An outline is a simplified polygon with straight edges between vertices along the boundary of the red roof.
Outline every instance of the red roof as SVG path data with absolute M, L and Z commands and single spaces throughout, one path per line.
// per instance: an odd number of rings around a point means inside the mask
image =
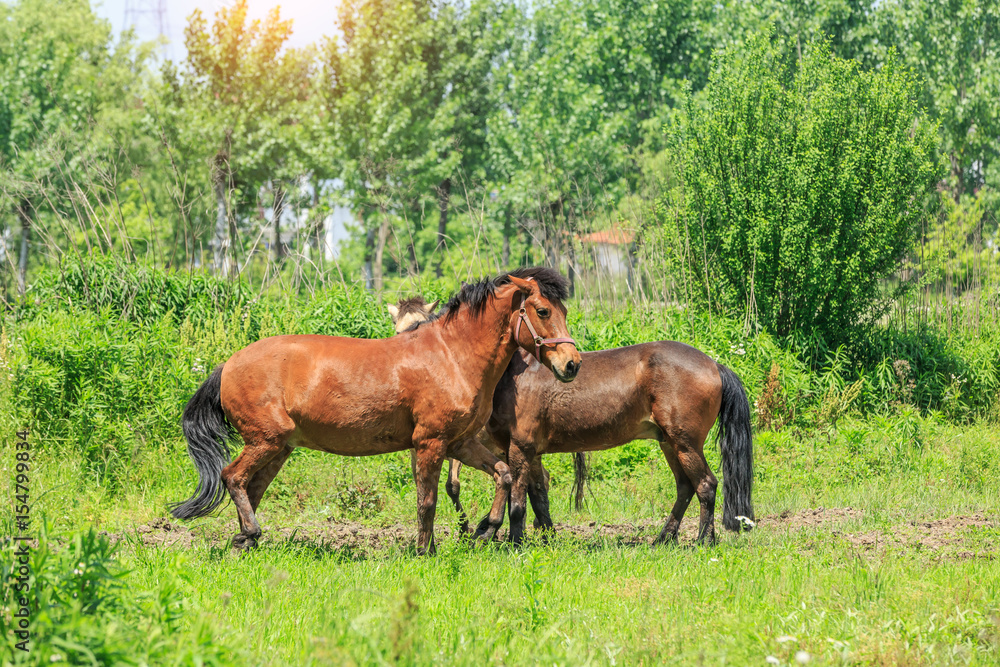
M 635 235 L 633 232 L 616 227 L 609 230 L 594 232 L 580 237 L 579 240 L 584 243 L 592 243 L 613 244 L 617 245 L 624 244 L 629 244 L 634 241 Z

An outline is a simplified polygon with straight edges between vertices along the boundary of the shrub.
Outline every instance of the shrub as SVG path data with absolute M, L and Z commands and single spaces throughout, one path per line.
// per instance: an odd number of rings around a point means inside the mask
M 917 105 L 917 81 L 891 56 L 880 70 L 862 71 L 856 62 L 834 58 L 826 46 L 817 46 L 793 72 L 765 35 L 755 35 L 742 46 L 719 53 L 702 105 L 690 99 L 679 120 L 669 131 L 683 174 L 683 184 L 662 207 L 665 230 L 678 254 L 674 261 L 689 277 L 690 296 L 716 310 L 750 319 L 778 336 L 815 331 L 830 342 L 849 339 L 859 325 L 873 324 L 886 307 L 880 291 L 881 280 L 896 271 L 913 241 L 940 168 L 935 129 Z
M 43 526 L 36 545 L 31 550 L 30 590 L 26 593 L 31 610 L 29 630 L 31 635 L 30 652 L 17 651 L 12 616 L 0 612 L 1 646 L 14 665 L 72 664 L 101 665 L 124 664 L 174 664 L 215 665 L 232 664 L 232 648 L 218 643 L 206 617 L 189 611 L 183 588 L 184 557 L 178 553 L 172 556 L 154 589 L 137 594 L 128 587 L 129 574 L 118 563 L 116 546 L 92 528 L 59 541 L 50 535 L 51 526 Z M 9 544 L 5 544 L 0 562 L 0 604 L 4 609 L 17 610 L 17 597 L 13 584 L 19 565 Z

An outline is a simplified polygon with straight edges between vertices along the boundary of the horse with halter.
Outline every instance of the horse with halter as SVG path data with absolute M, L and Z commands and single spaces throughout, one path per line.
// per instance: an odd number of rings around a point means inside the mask
M 547 476 L 539 461 L 542 454 L 604 450 L 641 438 L 656 439 L 676 479 L 677 499 L 656 543 L 676 541 L 681 520 L 695 494 L 700 504 L 699 542 L 715 542 L 714 516 L 717 481 L 704 456 L 704 444 L 712 425 L 718 422 L 724 484 L 723 525 L 732 532 L 751 528 L 754 514 L 751 500 L 753 451 L 749 404 L 740 379 L 728 368 L 688 345 L 671 341 L 659 341 L 602 351 L 581 353 L 585 362 L 572 385 L 561 386 L 545 373 L 537 355 L 527 347 L 514 355 L 494 393 L 493 411 L 486 428 L 475 437 L 483 445 L 506 458 L 514 477 L 510 500 L 511 529 L 509 539 L 516 544 L 522 540 L 527 496 L 536 514 L 535 526 L 551 529 Z M 492 537 L 503 518 L 493 510 L 476 529 L 479 536 Z M 461 512 L 455 465 L 448 481 L 454 486 L 453 500 Z M 408 299 L 408 312 L 416 312 L 423 299 Z
M 296 446 L 349 456 L 367 456 L 413 448 L 418 502 L 418 553 L 434 552 L 433 526 L 441 466 L 446 455 L 495 475 L 499 495 L 505 495 L 510 482 L 509 467 L 470 437 L 483 428 L 489 416 L 494 389 L 519 347 L 538 353 L 548 370 L 561 382 L 571 382 L 580 369 L 580 355 L 566 329 L 567 280 L 557 272 L 546 268 L 522 269 L 464 286 L 444 307 L 441 317 L 413 331 L 386 339 L 371 340 L 317 335 L 289 335 L 262 339 L 239 351 L 214 370 L 186 406 L 181 423 L 200 482 L 192 498 L 172 506 L 172 515 L 183 520 L 206 515 L 218 507 L 229 493 L 237 509 L 241 532 L 232 540 L 237 548 L 253 548 L 262 534 L 255 513 L 265 491 Z M 240 455 L 230 463 L 228 443 L 238 434 L 245 444 Z

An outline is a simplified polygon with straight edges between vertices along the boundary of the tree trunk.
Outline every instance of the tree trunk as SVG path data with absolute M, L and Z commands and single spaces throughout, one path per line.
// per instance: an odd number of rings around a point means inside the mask
M 575 220 L 572 214 L 572 206 L 563 208 L 566 222 L 567 240 L 567 256 L 568 262 L 567 273 L 569 284 L 568 292 L 571 299 L 575 294 L 575 281 L 576 277 L 574 237 L 575 237 Z
M 562 210 L 562 200 L 558 199 L 550 204 L 550 224 L 546 225 L 546 252 L 548 265 L 553 268 L 559 268 L 559 246 L 561 234 L 558 223 Z
M 410 276 L 416 278 L 419 273 L 418 265 L 414 243 L 413 244 L 412 236 L 407 245 L 408 257 L 408 271 Z
M 286 255 L 286 249 L 281 237 L 281 220 L 285 206 L 285 191 L 280 182 L 275 184 L 274 193 L 274 200 L 272 210 L 272 238 L 273 258 L 275 263 L 280 262 Z
M 437 258 L 435 270 L 435 274 L 437 278 L 441 278 L 443 274 L 443 265 L 445 244 L 445 240 L 447 232 L 447 225 L 449 201 L 451 189 L 451 183 L 450 178 L 445 178 L 437 188 L 439 211 L 439 220 L 437 236 L 437 245 L 436 250 Z
M 26 277 L 31 235 L 31 225 L 30 205 L 26 200 L 22 200 L 18 208 L 18 212 L 22 225 L 21 243 L 18 266 L 18 278 L 17 282 L 19 295 L 24 295 L 26 290 Z
M 949 155 L 952 174 L 955 180 L 955 188 L 953 193 L 953 197 L 956 204 L 960 203 L 961 197 L 963 190 L 963 179 L 962 166 L 955 152 L 953 150 Z
M 508 204 L 505 209 L 505 215 L 503 231 L 503 240 L 502 251 L 501 266 L 505 268 L 509 266 L 510 256 L 510 240 L 512 233 L 512 217 L 510 204 Z
M 373 265 L 372 258 L 374 253 L 375 241 L 375 229 L 369 228 L 366 233 L 366 241 L 365 246 L 364 261 L 362 270 L 362 274 L 366 289 L 370 291 L 374 290 L 373 271 Z M 360 222 L 364 225 L 363 216 Z
M 227 192 L 233 181 L 230 161 L 231 131 L 227 130 L 223 142 L 223 146 L 218 150 L 213 159 L 212 177 L 217 206 L 217 214 L 213 247 L 213 265 L 217 274 L 228 276 L 233 268 L 230 253 L 235 236 L 235 221 L 227 203 Z
M 319 254 L 316 260 L 317 265 L 322 269 L 325 261 L 325 218 L 319 210 L 319 200 L 320 186 L 318 180 L 312 184 L 313 189 L 312 198 L 312 206 L 309 212 L 309 216 L 311 232 L 311 237 L 310 242 Z
M 215 229 L 215 236 L 213 244 L 213 266 L 216 273 L 220 275 L 226 275 L 228 271 L 229 230 L 226 201 L 225 184 L 222 178 L 217 178 L 214 186 L 217 203 L 217 215 Z
M 379 228 L 374 260 L 373 273 L 374 290 L 379 293 L 383 288 L 383 259 L 385 247 L 391 231 L 391 226 L 389 218 L 387 214 L 383 214 L 381 223 Z

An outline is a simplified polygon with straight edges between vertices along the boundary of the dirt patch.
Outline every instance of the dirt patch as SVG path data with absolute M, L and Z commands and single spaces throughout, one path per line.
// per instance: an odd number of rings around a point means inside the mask
M 862 550 L 877 550 L 887 548 L 908 550 L 913 549 L 934 552 L 940 557 L 963 559 L 985 558 L 994 560 L 1000 550 L 1000 534 L 989 540 L 980 540 L 978 544 L 973 544 L 978 530 L 999 530 L 1000 525 L 997 521 L 979 513 L 966 516 L 954 516 L 931 521 L 914 521 L 884 529 L 873 530 L 860 533 L 847 533 L 833 532 Z
M 954 516 L 928 521 L 914 521 L 876 530 L 850 532 L 843 530 L 843 525 L 863 519 L 862 510 L 848 508 L 819 508 L 764 516 L 757 521 L 757 530 L 763 532 L 791 532 L 808 529 L 824 529 L 863 550 L 872 550 L 890 547 L 902 550 L 923 550 L 948 558 L 995 558 L 1000 552 L 1000 536 L 977 539 L 977 531 L 1000 529 L 1000 522 L 981 513 L 967 516 Z M 329 520 L 303 523 L 293 527 L 265 528 L 262 544 L 301 546 L 351 558 L 360 558 L 389 549 L 413 549 L 417 528 L 409 523 L 375 526 L 352 522 L 336 522 Z M 190 526 L 165 518 L 161 518 L 120 533 L 104 533 L 117 542 L 137 540 L 146 546 L 190 548 L 195 545 L 226 546 L 236 527 L 230 523 Z M 635 546 L 653 544 L 665 521 L 650 519 L 636 522 L 572 524 L 562 523 L 554 525 L 559 539 L 575 541 L 588 548 L 600 548 L 608 545 Z M 693 544 L 697 537 L 697 517 L 690 517 L 682 523 L 679 539 L 681 544 Z M 439 524 L 435 530 L 438 544 L 451 539 L 458 533 L 453 526 Z M 527 533 L 529 539 L 538 533 L 529 527 Z M 506 531 L 500 531 L 500 539 L 506 539 Z M 724 532 L 718 521 L 716 531 Z
M 817 527 L 826 527 L 843 522 L 862 519 L 863 514 L 861 510 L 849 507 L 843 508 L 820 508 L 803 510 L 796 512 L 785 511 L 779 514 L 769 516 L 759 519 L 758 527 L 778 527 L 784 529 L 797 529 Z
M 160 517 L 147 524 L 141 524 L 130 530 L 115 532 L 101 531 L 101 535 L 109 537 L 112 542 L 129 541 L 137 539 L 146 546 L 174 546 L 188 548 L 199 538 L 205 536 L 205 530 L 193 530 L 187 526 L 163 517 Z

